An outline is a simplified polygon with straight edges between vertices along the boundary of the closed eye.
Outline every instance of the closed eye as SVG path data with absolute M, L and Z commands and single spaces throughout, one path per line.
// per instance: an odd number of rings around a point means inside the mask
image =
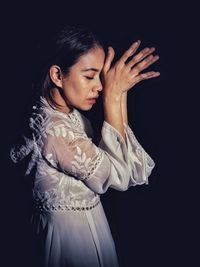
M 87 78 L 85 79 L 91 80 L 95 78 L 93 77 L 85 76 Z

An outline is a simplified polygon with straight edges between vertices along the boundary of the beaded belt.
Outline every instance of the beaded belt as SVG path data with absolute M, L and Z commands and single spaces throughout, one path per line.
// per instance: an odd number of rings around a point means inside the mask
M 94 204 L 86 207 L 74 207 L 66 205 L 53 205 L 43 204 L 35 203 L 34 207 L 36 210 L 45 211 L 64 211 L 68 210 L 73 211 L 83 211 L 90 210 L 97 206 L 100 202 L 101 201 L 99 201 Z

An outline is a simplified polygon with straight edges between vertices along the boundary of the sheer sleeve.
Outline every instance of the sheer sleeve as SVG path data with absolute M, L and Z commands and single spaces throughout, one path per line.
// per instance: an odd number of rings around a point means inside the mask
M 144 184 L 142 183 L 148 184 L 148 178 L 150 175 L 152 171 L 155 166 L 155 163 L 153 159 L 148 154 L 141 145 L 136 138 L 132 130 L 129 126 L 124 124 L 127 141 L 127 157 L 128 155 L 127 161 L 131 175 L 131 182 L 139 185 L 140 184 Z
M 154 165 L 153 161 L 135 139 L 134 135 L 129 127 L 126 127 L 127 146 L 119 132 L 104 120 L 102 131 L 102 139 L 97 147 L 86 134 L 77 132 L 69 128 L 63 123 L 58 123 L 49 129 L 44 139 L 44 144 L 42 154 L 46 161 L 53 167 L 84 182 L 90 189 L 97 193 L 102 194 L 110 187 L 122 191 L 126 190 L 129 186 L 138 184 L 147 183 L 147 177 L 149 176 Z

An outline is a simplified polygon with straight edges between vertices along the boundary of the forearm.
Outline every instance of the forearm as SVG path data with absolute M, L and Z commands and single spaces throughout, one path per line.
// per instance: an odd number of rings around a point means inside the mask
M 109 97 L 107 97 L 103 99 L 104 111 L 104 118 L 106 122 L 107 122 L 115 128 L 121 135 L 124 139 L 125 141 L 125 134 L 124 130 L 123 119 L 121 103 L 121 97 L 120 97 L 117 99 L 112 99 Z
M 127 103 L 127 91 L 123 93 L 121 97 L 121 109 L 123 121 L 127 126 L 128 124 L 128 118 Z

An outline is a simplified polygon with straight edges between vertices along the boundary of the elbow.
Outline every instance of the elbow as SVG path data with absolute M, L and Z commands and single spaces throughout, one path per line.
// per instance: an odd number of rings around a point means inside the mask
M 105 193 L 106 193 L 106 192 L 108 188 L 109 187 L 105 187 L 105 189 L 103 186 L 100 186 L 96 187 L 90 187 L 90 188 L 93 192 L 98 194 L 101 195 Z
M 113 177 L 112 181 L 113 181 L 111 185 L 109 186 L 118 191 L 127 191 L 129 187 L 131 175 L 127 170 L 122 172 L 121 172 L 117 174 L 117 175 Z
M 87 181 L 86 185 L 95 193 L 100 194 L 104 194 L 107 190 L 109 186 L 107 182 L 105 180 L 104 183 L 97 180 L 93 178 L 93 179 Z

